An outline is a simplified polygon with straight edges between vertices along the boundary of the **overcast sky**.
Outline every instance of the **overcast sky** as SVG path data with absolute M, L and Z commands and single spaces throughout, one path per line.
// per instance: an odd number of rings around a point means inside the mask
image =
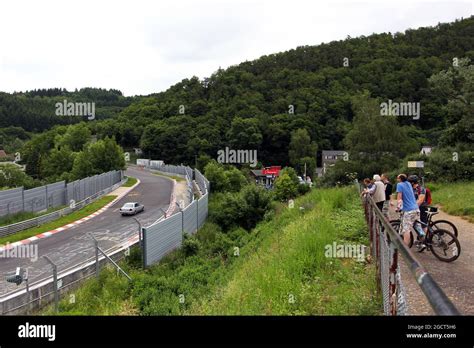
M 70 90 L 83 87 L 119 88 L 125 95 L 147 94 L 162 91 L 186 77 L 197 76 L 201 78 L 209 76 L 220 67 L 225 68 L 243 61 L 305 45 L 309 45 L 379 32 L 394 32 L 470 17 L 473 12 L 473 0 L 434 1 L 408 0 L 383 1 L 297 0 L 234 0 L 230 1 L 204 0 L 154 0 L 110 0 L 24 1 L 4 1 L 0 7 L 0 91 L 10 92 L 41 88 L 64 87 Z

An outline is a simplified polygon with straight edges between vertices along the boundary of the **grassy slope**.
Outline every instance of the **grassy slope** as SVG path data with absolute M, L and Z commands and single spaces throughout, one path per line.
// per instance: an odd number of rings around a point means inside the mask
M 261 235 L 261 244 L 254 249 L 249 244 L 250 250 L 243 250 L 241 258 L 230 271 L 227 282 L 190 308 L 187 314 L 274 315 L 292 314 L 335 315 L 373 315 L 379 313 L 380 303 L 377 298 L 374 267 L 348 259 L 329 259 L 324 256 L 325 246 L 334 242 L 353 244 L 362 242 L 367 244 L 367 234 L 360 203 L 352 191 L 332 189 L 314 192 L 298 201 L 296 207 L 301 205 L 309 207 L 317 202 L 312 210 L 303 213 L 298 209 L 287 210 L 273 221 L 261 224 L 256 228 L 256 233 Z M 291 298 L 295 299 L 293 304 Z
M 314 192 L 297 200 L 293 210 L 280 205 L 274 218 L 260 223 L 253 232 L 243 234 L 244 244 L 234 239 L 233 245 L 241 245 L 240 256 L 212 257 L 204 251 L 207 242 L 214 249 L 218 243 L 205 241 L 215 237 L 215 225 L 208 223 L 199 231 L 198 236 L 203 249 L 196 255 L 185 258 L 180 250 L 172 253 L 158 264 L 143 272 L 126 262 L 121 263 L 134 280 L 131 284 L 122 276 L 111 270 L 102 271 L 99 280 L 91 279 L 75 292 L 75 303 L 70 303 L 67 298 L 61 301 L 60 310 L 63 314 L 109 315 L 138 314 L 146 315 L 181 314 L 354 314 L 376 315 L 380 313 L 380 300 L 376 293 L 374 266 L 345 259 L 328 259 L 324 257 L 324 246 L 333 242 L 367 243 L 367 232 L 359 200 L 351 189 L 333 189 Z M 178 298 L 179 294 L 186 296 L 185 304 L 180 304 Z M 295 303 L 289 303 L 289 294 L 295 296 Z M 298 206 L 306 206 L 302 212 Z M 49 308 L 46 313 L 53 314 Z
M 65 216 L 37 227 L 34 227 L 17 233 L 12 235 L 0 238 L 0 245 L 4 244 L 8 242 L 12 243 L 21 240 L 34 236 L 41 233 L 46 232 L 65 225 L 87 216 L 98 210 L 117 197 L 118 196 L 112 195 L 102 197 L 96 201 L 77 211 Z
M 443 210 L 448 213 L 453 215 L 457 215 L 465 217 L 472 222 L 474 222 L 474 181 L 472 182 L 466 182 L 435 184 L 436 185 L 430 184 L 427 185 L 432 191 L 433 204 L 440 204 Z

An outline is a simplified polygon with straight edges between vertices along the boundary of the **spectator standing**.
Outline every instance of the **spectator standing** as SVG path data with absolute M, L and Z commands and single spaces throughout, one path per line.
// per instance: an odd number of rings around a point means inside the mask
M 381 212 L 383 209 L 384 203 L 386 199 L 385 190 L 385 186 L 382 181 L 380 176 L 376 173 L 373 177 L 374 182 L 375 190 L 373 194 L 373 198 L 377 206 L 380 210 Z
M 391 197 L 393 190 L 393 186 L 390 181 L 387 174 L 382 174 L 381 177 L 383 184 L 384 182 L 385 190 L 385 201 L 384 203 L 382 212 L 383 212 L 385 216 L 388 216 L 388 212 L 389 210 Z

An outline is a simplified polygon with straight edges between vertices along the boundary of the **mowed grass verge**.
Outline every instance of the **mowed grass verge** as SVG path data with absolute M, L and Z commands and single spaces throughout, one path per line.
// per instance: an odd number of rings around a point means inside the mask
M 38 234 L 52 230 L 70 223 L 80 219 L 89 215 L 100 209 L 113 200 L 118 196 L 114 195 L 108 195 L 110 196 L 105 196 L 79 210 L 55 220 L 47 223 L 40 226 L 21 231 L 15 234 L 8 236 L 0 238 L 0 245 L 4 245 L 8 242 L 12 243 L 18 241 L 34 236 Z
M 78 289 L 73 291 L 75 300 L 72 304 L 67 294 L 60 304 L 60 314 L 75 315 L 238 315 L 379 315 L 381 311 L 381 301 L 376 289 L 375 265 L 350 259 L 326 258 L 325 247 L 333 243 L 368 244 L 367 231 L 359 198 L 353 189 L 344 189 L 316 190 L 296 200 L 294 209 L 290 209 L 284 204 L 277 205 L 275 212 L 249 232 L 239 228 L 224 234 L 213 222 L 207 222 L 194 238 L 182 248 L 171 253 L 160 262 L 144 271 L 140 269 L 138 249 L 133 249 L 131 255 L 120 265 L 132 276 L 132 283 L 109 267 L 101 271 L 99 279 L 89 279 Z M 48 308 L 42 313 L 53 314 L 52 309 Z
M 47 211 L 40 213 L 36 213 L 28 211 L 24 212 L 20 212 L 15 214 L 5 216 L 0 218 L 0 226 L 4 226 L 17 223 L 23 221 L 44 215 L 61 209 L 65 207 L 64 205 L 48 209 Z
M 445 183 L 433 184 L 426 184 L 431 189 L 432 193 L 433 204 L 437 204 L 441 205 L 442 210 L 450 214 L 464 217 L 474 223 L 474 181 L 470 182 Z
M 137 178 L 128 176 L 127 179 L 127 181 L 121 186 L 124 187 L 131 187 L 137 183 Z

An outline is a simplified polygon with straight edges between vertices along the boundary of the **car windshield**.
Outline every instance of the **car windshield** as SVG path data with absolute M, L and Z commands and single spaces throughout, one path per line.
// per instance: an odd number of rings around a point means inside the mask
M 130 208 L 134 207 L 134 203 L 127 203 L 123 206 L 126 208 Z

